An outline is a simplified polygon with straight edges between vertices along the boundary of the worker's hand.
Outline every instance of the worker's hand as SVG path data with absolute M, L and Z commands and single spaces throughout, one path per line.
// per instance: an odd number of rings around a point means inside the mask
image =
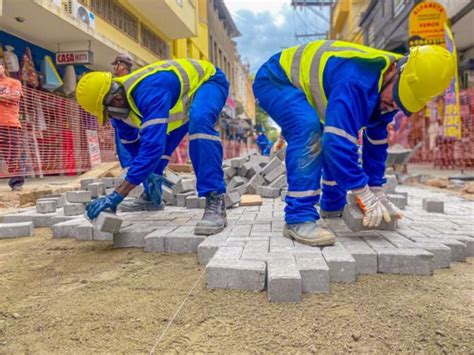
M 144 183 L 145 191 L 151 200 L 157 205 L 161 205 L 162 201 L 162 185 L 164 184 L 169 187 L 172 187 L 172 183 L 163 176 L 152 173 L 148 177 Z
M 402 211 L 391 202 L 388 198 L 383 187 L 377 186 L 378 187 L 373 186 L 375 187 L 370 187 L 370 189 L 379 200 L 384 203 L 390 206 L 390 207 L 396 214 L 398 219 L 402 219 L 403 215 Z
M 387 223 L 391 221 L 391 218 L 388 210 L 383 204 L 367 186 L 360 189 L 351 191 L 354 193 L 356 201 L 359 206 L 362 210 L 364 214 L 363 221 L 363 226 L 368 227 L 378 227 L 382 221 L 383 218 Z
M 86 209 L 87 215 L 90 220 L 94 220 L 102 211 L 107 210 L 111 210 L 112 212 L 116 212 L 117 206 L 124 200 L 124 196 L 115 191 L 111 194 L 92 201 L 87 204 Z

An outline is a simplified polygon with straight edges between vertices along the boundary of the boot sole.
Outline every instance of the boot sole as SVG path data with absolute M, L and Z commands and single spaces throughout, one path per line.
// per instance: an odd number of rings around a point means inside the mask
M 298 236 L 293 232 L 289 230 L 284 230 L 283 232 L 283 236 L 289 239 L 295 240 L 296 241 L 302 244 L 312 246 L 327 246 L 334 245 L 334 244 L 336 240 L 335 236 L 329 236 L 315 240 L 316 239 L 306 239 Z
M 224 230 L 227 226 L 227 222 L 225 222 L 224 226 L 215 227 L 205 226 L 196 226 L 194 230 L 194 234 L 197 235 L 203 235 L 207 236 L 212 235 L 219 233 Z

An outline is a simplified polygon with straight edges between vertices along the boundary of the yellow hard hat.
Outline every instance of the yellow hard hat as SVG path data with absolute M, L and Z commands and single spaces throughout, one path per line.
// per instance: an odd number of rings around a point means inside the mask
M 404 58 L 399 61 L 399 67 L 400 75 L 394 87 L 394 99 L 400 109 L 407 115 L 420 111 L 430 100 L 439 95 L 448 87 L 455 73 L 455 65 L 454 56 L 446 49 L 440 46 L 434 45 L 411 47 L 409 56 Z
M 112 82 L 112 74 L 108 72 L 90 72 L 82 77 L 78 83 L 76 90 L 76 99 L 85 111 L 96 116 L 100 127 L 105 123 L 104 108 L 104 104 L 103 106 L 104 99 L 110 90 Z

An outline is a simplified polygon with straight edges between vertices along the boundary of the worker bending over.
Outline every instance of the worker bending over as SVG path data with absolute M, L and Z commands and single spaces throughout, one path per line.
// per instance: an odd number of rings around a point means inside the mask
M 214 127 L 227 98 L 229 85 L 224 73 L 209 62 L 189 59 L 161 61 L 148 65 L 127 75 L 115 78 L 108 72 L 93 72 L 86 75 L 79 81 L 76 92 L 77 101 L 88 112 L 96 116 L 100 126 L 109 118 L 113 118 L 113 124 L 122 142 L 133 158 L 123 183 L 111 194 L 91 202 L 87 207 L 88 218 L 95 219 L 102 210 L 115 210 L 133 188 L 143 182 L 146 193 L 130 204 L 135 204 L 135 210 L 146 210 L 162 208 L 162 193 L 163 173 L 171 155 L 186 133 L 189 133 L 189 152 L 196 175 L 198 196 L 206 196 L 206 207 L 202 220 L 196 224 L 195 234 L 213 234 L 222 231 L 227 224 L 224 203 L 225 186 L 222 167 L 223 151 L 219 134 Z
M 401 110 L 407 115 L 421 110 L 428 101 L 442 93 L 448 86 L 454 73 L 454 58 L 446 49 L 438 46 L 423 46 L 412 48 L 406 57 L 397 54 L 347 42 L 322 40 L 286 49 L 270 58 L 258 71 L 253 88 L 260 105 L 282 129 L 282 133 L 288 143 L 286 154 L 288 189 L 286 199 L 284 236 L 311 245 L 332 245 L 336 236 L 316 223 L 320 217 L 315 207 L 320 197 L 320 185 L 322 176 L 322 192 L 321 209 L 326 215 L 340 216 L 346 201 L 346 191 L 352 191 L 364 213 L 363 226 L 377 227 L 383 219 L 389 223 L 390 215 L 383 203 L 387 198 L 383 189 L 385 165 L 387 154 L 387 127 L 397 110 Z M 359 164 L 358 145 L 359 132 L 364 126 L 363 139 L 362 165 Z

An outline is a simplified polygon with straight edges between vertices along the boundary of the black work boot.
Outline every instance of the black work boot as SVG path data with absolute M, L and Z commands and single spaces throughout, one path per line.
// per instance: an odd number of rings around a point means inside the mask
M 216 234 L 222 231 L 227 225 L 226 213 L 224 199 L 224 195 L 220 193 L 220 195 L 215 192 L 211 192 L 206 198 L 206 205 L 203 217 L 196 225 L 194 232 L 197 235 L 211 235 Z
M 150 211 L 159 211 L 164 209 L 164 204 L 156 205 L 148 196 L 144 191 L 138 198 L 126 199 L 119 205 L 119 209 L 124 212 L 129 212 Z

